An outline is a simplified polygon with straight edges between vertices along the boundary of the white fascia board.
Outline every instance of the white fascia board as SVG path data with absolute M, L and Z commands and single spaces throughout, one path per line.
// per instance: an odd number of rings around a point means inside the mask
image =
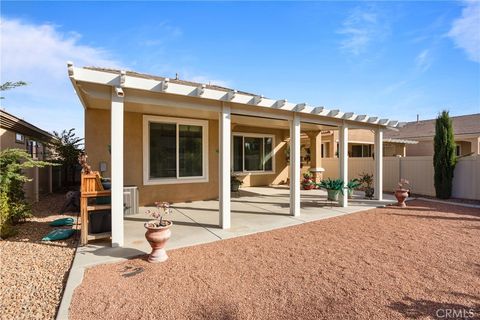
M 252 105 L 253 96 L 245 94 L 237 93 L 233 95 L 227 91 L 205 88 L 202 95 L 198 97 L 198 87 L 189 85 L 169 82 L 167 88 L 165 88 L 165 82 L 160 80 L 148 79 L 126 75 L 122 83 L 122 75 L 105 71 L 71 67 L 73 74 L 71 77 L 74 87 L 77 89 L 74 81 L 80 81 L 119 87 L 156 92 L 160 92 L 186 96 L 195 96 L 199 98 L 221 101 L 227 101 L 240 104 Z M 341 112 L 338 110 L 329 110 L 325 108 L 320 111 L 314 107 L 306 106 L 298 113 L 316 115 L 336 119 L 340 119 L 350 113 Z M 362 123 L 378 124 L 384 127 L 396 127 L 401 125 L 390 126 L 388 122 L 383 124 L 379 122 L 378 117 L 367 117 L 363 120 L 349 119 L 347 120 Z M 275 109 L 277 104 L 277 100 L 262 98 L 258 103 L 253 105 L 258 107 L 271 108 Z M 286 101 L 280 110 L 285 110 L 295 112 L 297 104 Z M 77 90 L 80 99 L 82 100 L 79 90 Z

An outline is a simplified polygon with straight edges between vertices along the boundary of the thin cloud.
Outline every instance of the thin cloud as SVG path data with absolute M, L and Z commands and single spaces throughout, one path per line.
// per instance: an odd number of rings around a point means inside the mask
M 349 16 L 342 22 L 342 27 L 338 32 L 339 34 L 344 35 L 344 39 L 340 43 L 340 48 L 345 51 L 354 55 L 358 55 L 365 52 L 374 41 L 383 40 L 389 32 L 389 27 L 384 20 L 379 11 L 378 11 L 371 7 L 370 8 L 364 9 L 357 8 L 351 12 Z
M 424 72 L 428 70 L 430 68 L 431 64 L 431 57 L 430 50 L 428 49 L 424 49 L 418 54 L 415 60 L 416 65 L 418 69 L 422 72 Z
M 452 39 L 457 47 L 464 50 L 470 60 L 480 63 L 480 1 L 465 1 L 465 7 L 462 11 L 462 15 L 458 19 L 454 20 L 451 28 L 447 35 Z
M 49 131 L 73 127 L 77 128 L 77 132 L 83 135 L 83 111 L 75 94 L 67 75 L 66 61 L 72 60 L 78 66 L 89 65 L 119 68 L 122 64 L 112 57 L 111 53 L 104 49 L 80 44 L 81 34 L 72 31 L 64 32 L 57 26 L 49 24 L 34 24 L 21 20 L 2 17 L 0 21 L 1 35 L 1 67 L 0 76 L 3 81 L 26 81 L 28 86 L 3 93 L 6 99 L 2 100 L 2 106 L 12 113 Z

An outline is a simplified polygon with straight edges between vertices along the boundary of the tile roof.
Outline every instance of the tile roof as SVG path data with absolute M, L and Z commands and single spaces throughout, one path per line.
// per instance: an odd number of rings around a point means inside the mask
M 426 138 L 433 137 L 435 134 L 435 123 L 436 119 L 409 122 L 397 131 L 389 131 L 384 134 L 385 138 L 405 139 Z M 480 137 L 480 113 L 474 114 L 451 117 L 455 135 L 472 134 L 478 134 Z

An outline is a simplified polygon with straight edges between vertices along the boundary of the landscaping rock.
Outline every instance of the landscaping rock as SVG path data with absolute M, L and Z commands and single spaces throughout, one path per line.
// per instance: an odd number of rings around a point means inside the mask
M 58 214 L 64 201 L 64 195 L 58 194 L 45 196 L 39 203 L 33 205 L 34 217 L 19 225 L 17 235 L 0 241 L 0 319 L 54 319 L 60 302 L 62 293 L 72 261 L 77 240 L 76 236 L 66 240 L 52 242 L 46 241 L 41 241 L 42 237 L 55 228 L 48 225 L 52 220 L 69 217 L 77 218 L 75 213 Z

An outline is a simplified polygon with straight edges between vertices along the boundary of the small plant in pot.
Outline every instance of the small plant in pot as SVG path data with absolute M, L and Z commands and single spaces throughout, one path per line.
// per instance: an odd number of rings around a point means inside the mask
M 306 190 L 310 190 L 315 188 L 316 186 L 316 185 L 313 179 L 313 175 L 309 173 L 304 173 L 303 175 L 303 179 L 301 183 L 303 189 Z
M 152 251 L 148 258 L 148 262 L 161 262 L 165 261 L 169 258 L 166 253 L 165 246 L 171 235 L 170 227 L 173 225 L 172 221 L 164 219 L 164 216 L 170 214 L 170 204 L 167 202 L 155 202 L 156 209 L 152 210 L 147 210 L 147 213 L 157 219 L 148 222 L 144 224 L 144 225 L 147 230 L 145 236 L 147 240 L 152 248 Z
M 347 185 L 348 193 L 348 197 L 350 200 L 353 196 L 353 191 L 360 186 L 361 186 L 359 179 L 354 178 L 349 181 Z
M 360 176 L 359 182 L 363 185 L 365 193 L 365 198 L 372 199 L 374 195 L 373 180 L 373 174 L 365 173 L 361 173 Z
M 397 183 L 397 188 L 395 191 L 395 196 L 397 200 L 397 206 L 402 207 L 406 207 L 405 201 L 408 197 L 410 192 L 411 187 L 408 180 L 402 178 L 398 184 Z
M 242 181 L 235 176 L 233 174 L 231 177 L 231 192 L 235 192 L 239 191 L 239 188 L 242 183 L 243 185 L 243 181 Z
M 327 199 L 331 201 L 338 201 L 338 197 L 341 192 L 343 195 L 344 184 L 343 180 L 339 179 L 337 179 L 333 180 L 329 178 L 327 179 L 321 180 L 319 184 L 318 185 L 319 188 L 322 188 L 327 190 Z

